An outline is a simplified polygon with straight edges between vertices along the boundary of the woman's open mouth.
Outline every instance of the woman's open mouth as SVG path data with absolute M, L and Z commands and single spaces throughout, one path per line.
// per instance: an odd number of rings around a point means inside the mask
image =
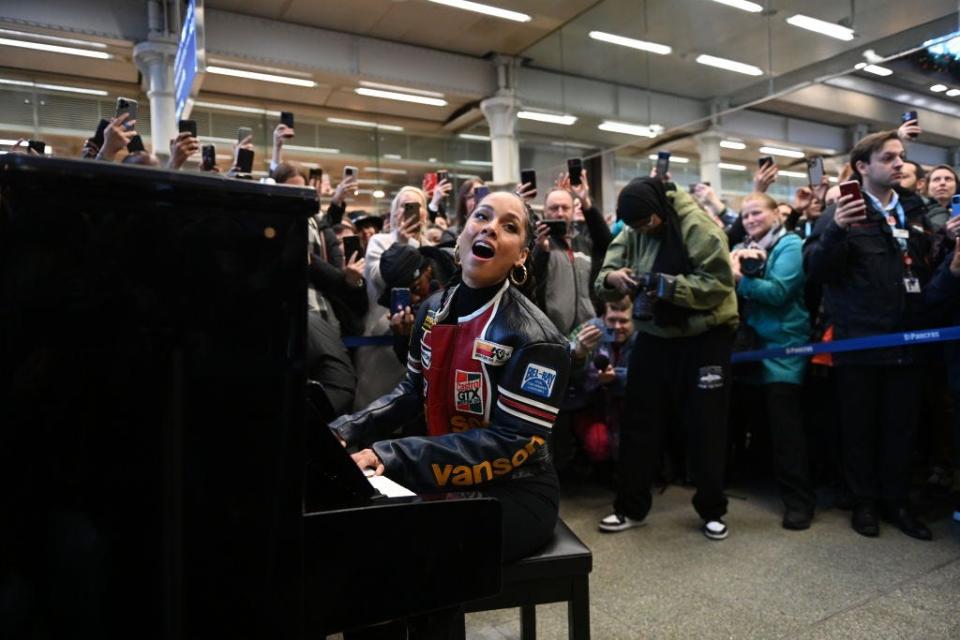
M 484 260 L 492 259 L 495 254 L 495 250 L 490 244 L 483 240 L 477 240 L 472 246 L 472 252 L 474 256 Z

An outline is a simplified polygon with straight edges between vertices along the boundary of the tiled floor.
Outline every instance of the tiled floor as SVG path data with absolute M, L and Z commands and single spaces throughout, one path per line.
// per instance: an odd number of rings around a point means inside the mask
M 931 523 L 935 538 L 933 542 L 914 541 L 888 525 L 882 525 L 880 538 L 866 539 L 849 528 L 849 512 L 833 509 L 818 512 L 813 527 L 802 533 L 781 529 L 778 499 L 758 491 L 731 490 L 744 499 L 731 499 L 728 519 L 730 538 L 720 542 L 707 541 L 699 531 L 700 522 L 689 503 L 692 490 L 674 486 L 656 497 L 646 526 L 615 534 L 602 534 L 595 529 L 598 519 L 608 513 L 612 494 L 598 485 L 582 484 L 565 490 L 560 515 L 594 552 L 594 567 L 590 583 L 592 639 L 603 640 L 650 638 L 706 639 L 721 638 L 795 638 L 809 640 L 824 638 L 945 638 L 960 639 L 960 525 L 945 516 Z M 501 640 L 519 637 L 518 610 L 507 610 L 467 615 L 468 640 Z M 543 640 L 566 639 L 566 607 L 559 604 L 537 607 L 538 637 Z

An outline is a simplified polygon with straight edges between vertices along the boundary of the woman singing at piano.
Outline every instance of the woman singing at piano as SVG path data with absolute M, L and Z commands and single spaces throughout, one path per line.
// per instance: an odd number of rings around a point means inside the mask
M 495 192 L 484 197 L 467 220 L 454 249 L 461 269 L 460 278 L 422 303 L 414 323 L 405 379 L 392 391 L 359 412 L 338 418 L 329 426 L 345 445 L 362 448 L 352 456 L 360 468 L 386 476 L 418 493 L 469 492 L 499 498 L 503 515 L 503 555 L 506 563 L 531 554 L 550 540 L 557 518 L 559 492 L 548 444 L 569 373 L 568 343 L 539 309 L 519 290 L 528 280 L 527 262 L 535 239 L 534 227 L 522 199 L 513 193 Z

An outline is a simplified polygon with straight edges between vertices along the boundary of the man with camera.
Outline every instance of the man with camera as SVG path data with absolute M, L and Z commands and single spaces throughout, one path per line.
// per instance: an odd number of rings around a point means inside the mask
M 595 284 L 598 295 L 606 301 L 634 292 L 633 319 L 638 333 L 628 367 L 626 402 L 621 432 L 617 493 L 613 513 L 600 520 L 601 531 L 614 532 L 642 525 L 651 505 L 651 485 L 660 465 L 663 441 L 671 429 L 682 429 L 686 433 L 688 467 L 697 488 L 692 503 L 704 522 L 702 530 L 707 539 L 720 540 L 729 535 L 724 519 L 727 503 L 723 490 L 730 380 L 730 356 L 733 334 L 738 322 L 737 304 L 726 236 L 721 228 L 700 208 L 690 195 L 657 178 L 635 178 L 620 192 L 616 211 L 626 226 L 611 244 Z
M 853 181 L 840 184 L 841 198 L 822 214 L 804 248 L 804 263 L 808 278 L 823 283 L 825 311 L 833 322 L 835 339 L 856 338 L 902 331 L 917 327 L 922 306 L 921 292 L 930 275 L 928 235 L 925 231 L 926 207 L 918 196 L 899 189 L 904 161 L 904 147 L 895 130 L 867 135 L 850 152 Z M 914 352 L 909 347 L 901 346 L 834 354 L 841 419 L 844 474 L 855 505 L 850 525 L 861 535 L 872 537 L 879 535 L 879 516 L 887 519 L 911 537 L 929 541 L 931 531 L 910 512 L 908 502 L 910 466 L 917 426 L 918 393 Z

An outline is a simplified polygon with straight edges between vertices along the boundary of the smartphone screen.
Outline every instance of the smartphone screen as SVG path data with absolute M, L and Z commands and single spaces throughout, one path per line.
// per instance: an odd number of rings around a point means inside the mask
M 94 143 L 98 148 L 103 146 L 105 129 L 110 123 L 110 121 L 106 119 L 101 119 L 98 125 L 94 135 L 92 139 Z
M 28 140 L 28 147 L 36 152 L 37 154 L 42 155 L 45 153 L 46 145 L 45 141 L 33 140 Z
M 201 170 L 206 171 L 210 171 L 216 166 L 216 150 L 214 145 L 204 145 L 201 150 L 202 155 L 201 166 Z
M 960 216 L 960 195 L 954 195 L 951 199 L 951 211 L 950 218 Z
M 863 199 L 860 189 L 860 185 L 856 180 L 840 183 L 839 187 L 841 196 L 852 195 L 855 200 Z
M 244 139 L 252 135 L 252 129 L 248 127 L 239 127 L 237 135 L 237 142 L 242 143 Z
M 192 137 L 197 137 L 197 125 L 196 121 L 190 120 L 180 120 L 178 123 L 178 129 L 180 133 L 189 132 Z
M 762 169 L 769 165 L 775 164 L 772 156 L 763 156 L 758 159 L 758 167 Z
M 560 239 L 564 238 L 567 233 L 567 223 L 563 220 L 544 220 L 543 223 L 548 226 L 550 231 L 549 234 L 554 237 Z
M 135 135 L 129 142 L 127 146 L 128 153 L 134 153 L 146 151 L 145 150 L 142 139 L 140 135 Z
M 521 175 L 520 184 L 529 184 L 535 191 L 537 187 L 536 171 L 532 169 L 521 170 Z
M 570 182 L 572 186 L 581 186 L 581 176 L 583 168 L 582 158 L 572 158 L 567 160 L 567 165 Z
M 666 176 L 669 171 L 670 152 L 664 151 L 660 151 L 657 155 L 656 175 L 666 180 Z
M 438 183 L 438 177 L 437 173 L 433 172 L 429 172 L 424 175 L 422 182 L 422 189 L 430 195 L 432 195 L 431 191 L 432 192 L 436 187 Z
M 437 178 L 438 182 L 449 181 L 449 174 L 447 170 L 441 170 L 437 172 Z
M 137 119 L 138 109 L 138 101 L 122 97 L 118 97 L 116 105 L 116 116 L 118 117 L 127 112 L 129 115 L 127 122 Z
M 294 128 L 294 114 L 291 112 L 282 111 L 281 113 L 280 120 L 283 125 L 292 129 Z
M 240 148 L 237 152 L 237 163 L 240 173 L 252 173 L 254 157 L 254 151 L 250 149 Z
M 824 169 L 823 158 L 818 156 L 808 161 L 808 172 L 809 184 L 814 187 L 818 187 L 820 184 L 824 176 Z
M 358 172 L 357 168 L 352 166 L 345 166 L 343 172 L 343 177 L 346 178 L 352 176 L 356 176 Z
M 904 124 L 908 122 L 915 121 L 915 124 L 919 124 L 917 111 L 907 111 L 902 114 L 901 119 L 901 124 Z M 916 138 L 916 134 L 910 134 L 909 136 L 911 139 Z
M 391 303 L 390 310 L 392 314 L 395 314 L 402 311 L 411 304 L 410 289 L 405 287 L 397 287 L 391 289 Z
M 360 237 L 356 236 L 345 236 L 343 239 L 344 257 L 345 263 L 349 261 L 355 253 L 358 259 L 363 258 L 364 256 L 362 249 Z

